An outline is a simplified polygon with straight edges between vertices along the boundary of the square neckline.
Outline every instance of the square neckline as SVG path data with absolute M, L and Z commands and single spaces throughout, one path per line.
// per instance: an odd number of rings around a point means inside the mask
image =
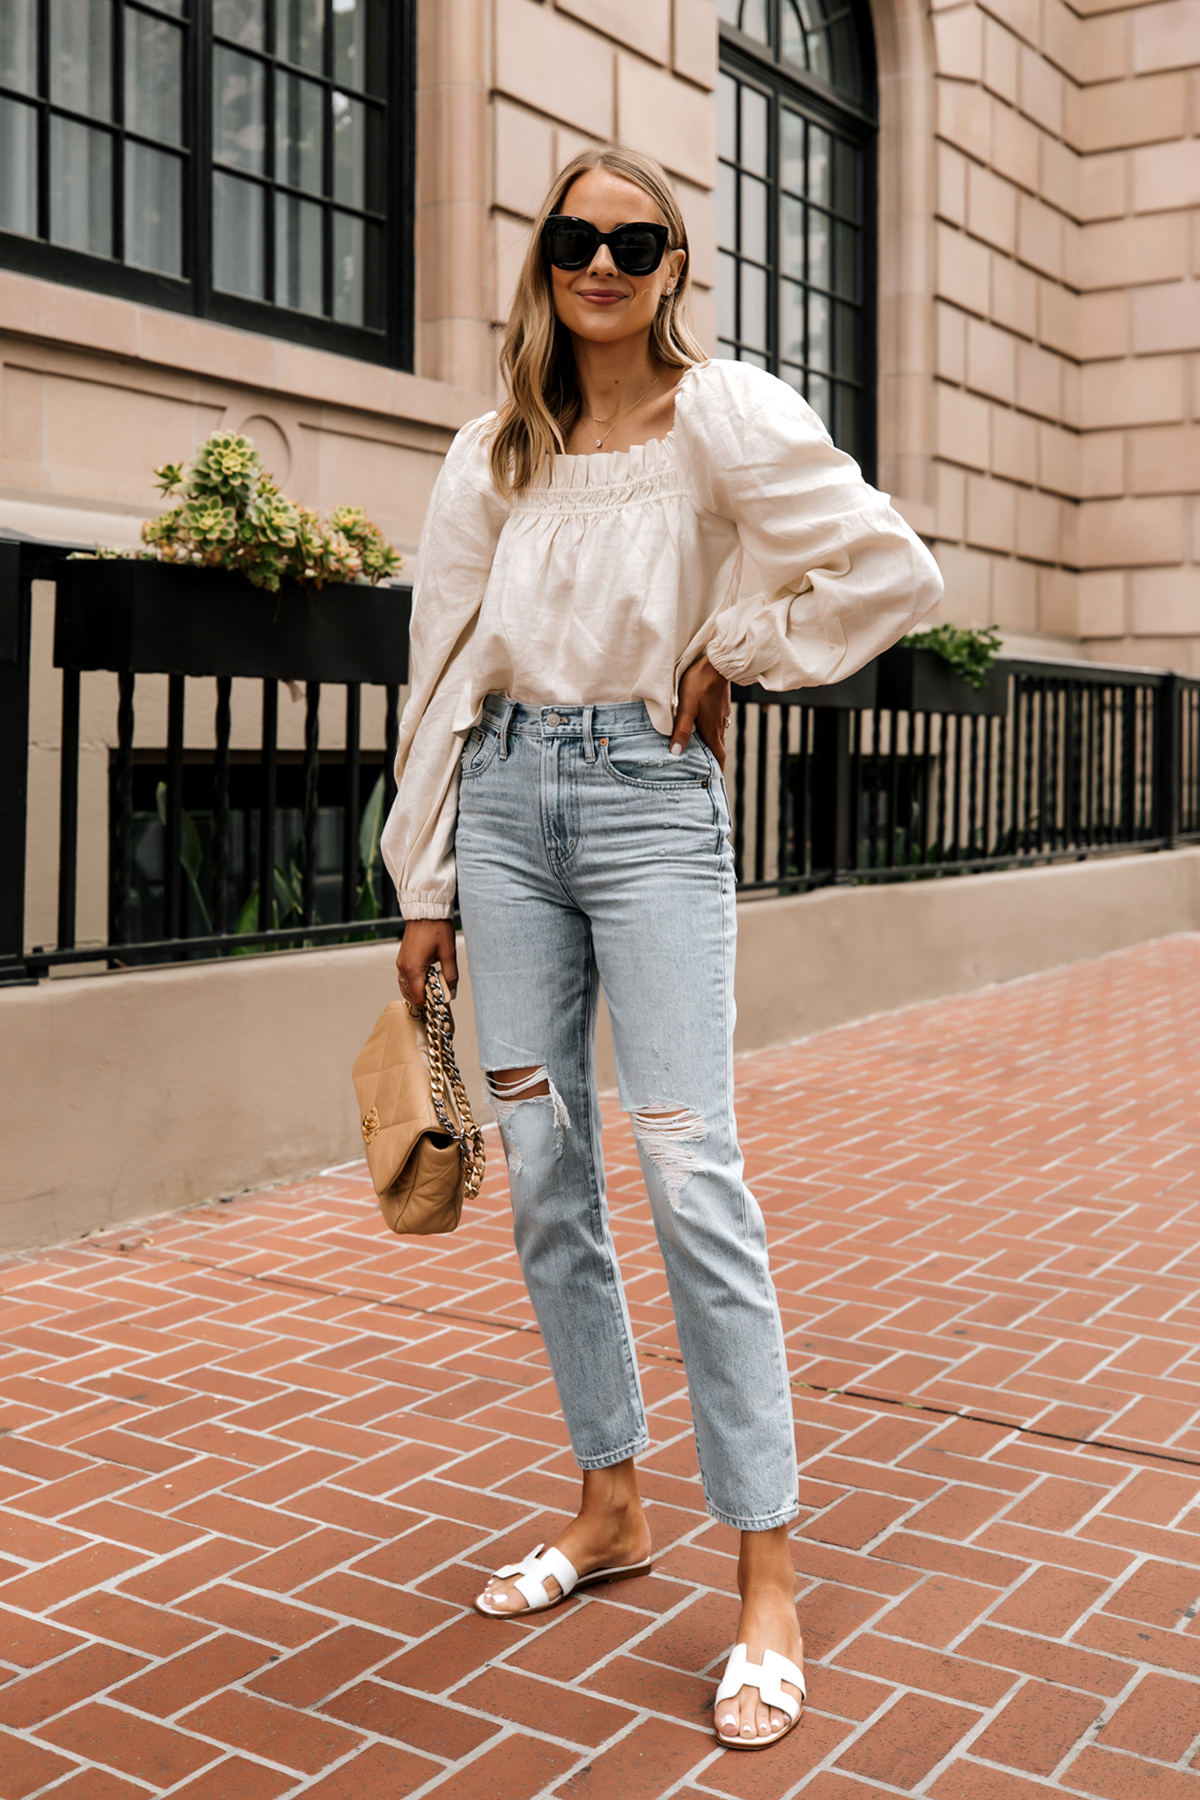
M 676 426 L 674 421 L 669 431 L 659 437 L 651 438 L 620 451 L 562 452 L 556 453 L 555 462 L 582 463 L 594 463 L 605 459 L 628 458 L 636 452 L 643 452 L 653 445 L 667 445 L 675 438 Z M 706 365 L 693 363 L 684 370 L 674 389 L 675 403 L 677 407 L 680 391 L 691 375 Z

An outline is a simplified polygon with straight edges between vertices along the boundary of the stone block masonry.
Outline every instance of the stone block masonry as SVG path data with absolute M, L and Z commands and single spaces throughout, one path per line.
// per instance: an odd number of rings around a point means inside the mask
M 1200 607 L 1147 606 L 1142 571 L 1164 565 L 1197 587 L 1195 511 L 1200 489 L 1182 440 L 1195 426 L 1197 402 L 1190 362 L 1200 350 L 1200 307 L 1192 249 L 1200 203 L 1200 124 L 1195 85 L 1200 39 L 1194 0 L 1106 6 L 950 0 L 933 8 L 933 34 L 938 148 L 936 293 L 950 316 L 940 320 L 937 384 L 956 398 L 938 397 L 934 459 L 987 472 L 1010 496 L 992 493 L 963 508 L 953 484 L 935 476 L 937 549 L 948 576 L 947 614 L 967 623 L 994 618 L 1010 633 L 1079 638 L 1100 658 L 1200 669 Z M 1075 439 L 1072 456 L 1017 466 L 1005 450 L 1019 439 L 1021 419 L 1042 421 Z M 972 397 L 987 397 L 993 416 L 990 450 L 953 426 Z M 1154 462 L 1157 512 L 1135 506 L 1147 461 Z M 1051 491 L 1062 504 L 1056 519 L 1039 502 Z M 1163 431 L 1174 430 L 1173 455 L 1162 457 Z M 1091 570 L 1107 576 L 1102 605 Z

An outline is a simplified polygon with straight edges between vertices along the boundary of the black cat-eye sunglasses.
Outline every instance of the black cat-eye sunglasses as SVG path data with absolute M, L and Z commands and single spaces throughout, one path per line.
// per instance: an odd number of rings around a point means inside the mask
M 600 245 L 606 245 L 618 270 L 627 275 L 643 277 L 651 274 L 660 266 L 670 234 L 666 225 L 647 222 L 627 223 L 604 235 L 588 220 L 567 215 L 552 215 L 543 226 L 542 241 L 551 265 L 566 271 L 575 271 L 587 266 Z

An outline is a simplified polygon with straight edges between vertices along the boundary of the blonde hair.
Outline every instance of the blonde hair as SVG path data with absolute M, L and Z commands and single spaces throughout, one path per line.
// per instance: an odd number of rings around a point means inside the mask
M 554 311 L 551 277 L 542 246 L 542 231 L 548 217 L 559 212 L 573 183 L 586 172 L 603 169 L 640 187 L 652 199 L 668 228 L 668 250 L 688 250 L 686 224 L 668 176 L 660 164 L 646 155 L 615 148 L 596 148 L 577 155 L 558 175 L 534 222 L 500 355 L 500 367 L 508 391 L 492 439 L 489 464 L 498 491 L 508 496 L 526 489 L 565 447 L 567 437 L 581 410 L 571 336 Z M 691 259 L 687 259 L 673 293 L 664 293 L 650 330 L 650 354 L 666 368 L 687 368 L 708 359 L 687 323 L 686 304 Z

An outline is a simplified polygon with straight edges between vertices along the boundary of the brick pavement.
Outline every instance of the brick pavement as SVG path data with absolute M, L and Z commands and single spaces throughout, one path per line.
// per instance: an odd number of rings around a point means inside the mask
M 758 1757 L 719 1750 L 707 1730 L 713 1687 L 735 1623 L 733 1534 L 704 1517 L 671 1318 L 625 1121 L 606 1111 L 613 1209 L 640 1345 L 655 1444 L 642 1469 L 659 1555 L 653 1576 L 575 1600 L 537 1623 L 492 1623 L 466 1608 L 485 1571 L 555 1532 L 575 1493 L 574 1471 L 511 1246 L 499 1164 L 456 1238 L 403 1244 L 385 1237 L 358 1167 L 0 1266 L 0 1799 L 123 1800 L 168 1794 L 181 1800 L 392 1800 L 433 1791 L 442 1800 L 658 1800 L 661 1796 L 841 1800 L 917 1790 L 939 1800 L 1032 1800 L 1052 1789 L 1107 1800 L 1200 1800 L 1200 1526 L 1199 1087 L 1200 937 L 1188 937 L 836 1032 L 740 1063 L 740 1113 L 753 1184 L 766 1209 L 792 1360 L 803 1509 L 793 1538 L 812 1681 L 808 1718 L 781 1749 Z

